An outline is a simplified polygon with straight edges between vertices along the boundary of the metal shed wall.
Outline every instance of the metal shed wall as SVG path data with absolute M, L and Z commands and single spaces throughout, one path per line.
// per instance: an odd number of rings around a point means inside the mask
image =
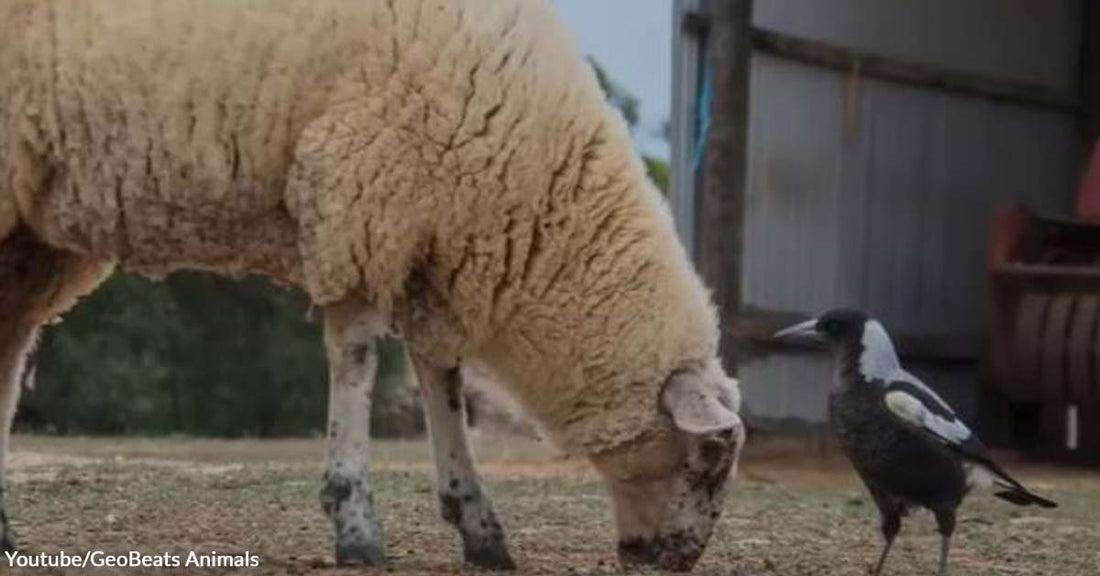
M 986 227 L 995 205 L 1010 199 L 1023 201 L 1045 212 L 1064 213 L 1070 207 L 1079 146 L 1075 122 L 1062 114 L 868 80 L 849 79 L 832 72 L 758 54 L 752 76 L 747 197 L 745 295 L 747 304 L 766 308 L 811 311 L 837 305 L 859 305 L 875 311 L 885 320 L 913 334 L 976 334 L 981 324 Z
M 994 206 L 1006 201 L 1022 201 L 1048 213 L 1066 213 L 1071 206 L 1080 148 L 1077 118 L 1063 111 L 996 102 L 982 98 L 875 80 L 759 53 L 752 58 L 743 284 L 744 306 L 812 313 L 843 304 L 869 309 L 895 331 L 960 342 L 965 353 L 976 356 L 981 344 L 986 228 Z M 1078 2 L 1016 0 L 923 0 L 756 0 L 753 22 L 759 27 L 911 61 L 1052 87 L 1072 98 L 1077 92 Z M 829 360 L 811 355 L 771 357 L 739 367 L 747 410 L 759 420 L 824 422 Z M 964 413 L 973 397 L 974 367 L 918 365 Z M 678 224 L 691 220 L 678 213 Z
M 1077 64 L 1083 11 L 1081 0 L 756 0 L 754 4 L 754 25 L 810 39 L 833 43 L 880 55 L 927 64 L 948 66 L 956 70 L 1051 86 L 1076 97 L 1079 72 Z
M 746 198 L 744 297 L 748 307 L 815 312 L 841 305 L 869 309 L 892 329 L 967 343 L 972 354 L 978 354 L 983 311 L 985 246 L 988 219 L 997 203 L 1017 199 L 1048 213 L 1068 212 L 1077 164 L 1078 136 L 1074 121 L 1063 114 L 843 76 L 829 71 L 758 54 L 753 68 L 749 143 L 749 171 Z M 827 362 L 813 357 L 773 358 L 741 367 L 747 405 L 753 413 L 771 418 L 823 421 Z
M 671 169 L 669 198 L 678 234 L 689 255 L 694 258 L 695 169 L 698 151 L 699 89 L 700 81 L 699 70 L 703 55 L 698 38 L 688 34 L 680 24 L 683 14 L 700 10 L 700 0 L 674 0 L 673 10 L 674 18 L 672 58 L 673 66 L 670 126 Z

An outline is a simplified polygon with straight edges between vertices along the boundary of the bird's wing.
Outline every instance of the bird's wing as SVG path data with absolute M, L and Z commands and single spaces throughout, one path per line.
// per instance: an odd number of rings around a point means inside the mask
M 886 393 L 881 398 L 890 413 L 900 421 L 932 437 L 960 456 L 969 464 L 967 473 L 968 483 L 985 484 L 1003 491 L 996 492 L 998 496 L 1022 506 L 1032 502 L 1048 509 L 1058 505 L 1053 502 L 1035 495 L 994 461 L 986 447 L 937 393 L 923 384 L 921 380 L 903 370 L 899 370 L 886 382 Z M 986 480 L 978 480 L 976 476 L 988 476 Z
M 914 426 L 948 444 L 960 444 L 973 437 L 972 433 L 946 402 L 914 376 L 902 370 L 899 370 L 885 382 L 885 391 L 883 400 L 889 412 L 907 424 Z
M 901 422 L 914 428 L 942 443 L 969 464 L 967 474 L 969 483 L 983 484 L 998 489 L 997 496 L 1019 505 L 1036 504 L 1045 507 L 1055 507 L 1055 503 L 1031 493 L 994 461 L 986 448 L 954 412 L 945 401 L 913 375 L 899 369 L 886 382 L 883 401 L 887 410 Z M 977 478 L 986 477 L 985 481 Z
M 900 369 L 886 383 L 883 401 L 889 412 L 902 422 L 915 428 L 941 442 L 967 460 L 990 467 L 996 475 L 1004 474 L 991 459 L 986 448 L 944 400 L 914 376 Z

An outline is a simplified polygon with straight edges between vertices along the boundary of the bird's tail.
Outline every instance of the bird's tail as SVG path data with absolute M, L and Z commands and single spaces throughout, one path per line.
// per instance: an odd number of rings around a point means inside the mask
M 1057 503 L 1037 495 L 1020 486 L 1015 486 L 1007 489 L 995 492 L 993 495 L 1016 505 L 1022 506 L 1037 505 L 1044 508 L 1053 508 L 1057 507 Z
M 1044 508 L 1053 508 L 1058 507 L 1056 503 L 1033 493 L 991 461 L 981 463 L 974 463 L 969 470 L 969 480 L 973 486 L 992 489 L 994 496 L 1019 506 L 1037 505 Z

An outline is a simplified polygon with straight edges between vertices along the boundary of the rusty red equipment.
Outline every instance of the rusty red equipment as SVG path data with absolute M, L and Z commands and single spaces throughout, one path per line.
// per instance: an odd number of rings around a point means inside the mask
M 991 227 L 988 274 L 989 302 L 986 361 L 995 390 L 1016 414 L 1029 411 L 1037 416 L 1039 439 L 1046 453 L 1100 462 L 1100 145 L 1095 147 L 1079 189 L 1074 219 L 1042 217 L 1017 204 L 997 210 Z

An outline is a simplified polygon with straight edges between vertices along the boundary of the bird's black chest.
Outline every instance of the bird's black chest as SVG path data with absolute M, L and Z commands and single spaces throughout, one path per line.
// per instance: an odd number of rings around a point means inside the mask
M 872 383 L 861 383 L 844 390 L 834 390 L 829 399 L 831 423 L 845 452 L 869 489 L 908 504 L 915 504 L 934 509 L 957 504 L 966 493 L 966 480 L 960 459 L 940 443 L 896 420 L 887 410 L 882 400 L 883 388 Z

